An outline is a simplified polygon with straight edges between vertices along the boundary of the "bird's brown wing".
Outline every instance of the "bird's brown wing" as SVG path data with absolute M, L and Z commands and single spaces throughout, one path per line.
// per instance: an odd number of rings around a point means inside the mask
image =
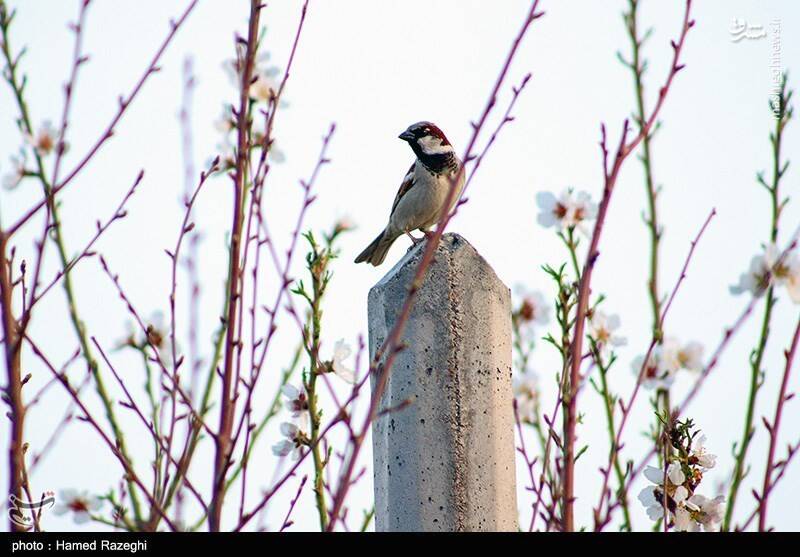
M 403 180 L 393 203 L 392 207 L 391 214 L 393 214 L 399 202 L 404 195 L 413 187 L 414 183 L 414 172 L 416 164 L 416 160 L 411 166 L 408 171 Z

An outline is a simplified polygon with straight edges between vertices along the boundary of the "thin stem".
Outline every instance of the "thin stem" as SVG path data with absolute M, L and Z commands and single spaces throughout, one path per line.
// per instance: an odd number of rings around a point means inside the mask
M 738 445 L 733 475 L 728 495 L 725 516 L 722 526 L 723 531 L 730 530 L 739 489 L 746 474 L 746 456 L 756 429 L 753 427 L 757 395 L 763 383 L 765 374 L 762 365 L 770 332 L 770 325 L 774 306 L 776 302 L 774 283 L 767 288 L 764 312 L 759 339 L 750 359 L 751 375 L 746 415 L 742 435 Z M 771 202 L 770 243 L 775 244 L 778 238 L 778 230 L 781 211 L 783 203 L 780 197 L 779 186 L 785 168 L 781 159 L 782 138 L 785 127 L 791 117 L 792 111 L 788 103 L 793 92 L 786 90 L 786 76 L 784 73 L 778 98 L 779 106 L 778 116 L 775 120 L 775 130 L 770 136 L 773 158 L 773 172 L 771 185 L 767 188 L 769 193 Z
M 597 364 L 601 380 L 601 394 L 603 398 L 610 443 L 610 450 L 612 453 L 619 450 L 616 444 L 616 430 L 614 414 L 615 404 L 616 399 L 611 393 L 607 382 L 608 366 L 603 361 L 599 352 L 595 349 L 595 353 L 594 357 Z M 618 499 L 623 510 L 624 522 L 622 526 L 623 530 L 632 531 L 632 524 L 628 504 L 627 494 L 624 489 L 625 485 L 625 473 L 622 468 L 619 458 L 610 457 L 609 460 L 613 461 L 613 465 L 618 485 Z
M 622 436 L 634 403 L 641 388 L 648 362 L 658 342 L 655 329 L 648 348 L 645 354 L 641 368 L 637 377 L 636 384 L 627 403 L 619 402 L 622 414 L 613 445 L 617 450 L 611 451 L 607 465 L 601 469 L 603 476 L 599 501 L 594 510 L 594 531 L 601 531 L 610 520 L 614 505 L 610 502 L 605 514 L 601 514 L 606 500 L 610 498 L 610 491 L 608 487 L 612 466 L 619 457 L 622 444 Z M 667 316 L 674 300 L 687 275 L 688 268 L 699 242 L 716 213 L 715 209 L 712 209 L 691 244 L 679 276 L 666 303 L 663 308 L 659 324 L 659 329 L 663 328 Z M 620 491 L 625 497 L 633 479 L 642 469 L 643 464 L 628 475 L 626 484 Z M 656 447 L 654 443 L 647 457 L 652 457 L 656 452 Z M 716 360 L 712 358 L 712 367 Z M 677 413 L 681 413 L 682 408 Z
M 241 73 L 239 107 L 237 117 L 237 154 L 234 178 L 234 197 L 228 279 L 226 329 L 219 429 L 216 439 L 213 482 L 213 496 L 209 514 L 209 527 L 211 531 L 219 531 L 225 490 L 225 475 L 230 464 L 231 438 L 235 401 L 231 391 L 234 386 L 233 367 L 236 353 L 241 351 L 240 339 L 235 338 L 236 327 L 241 295 L 241 270 L 240 252 L 242 241 L 241 235 L 244 217 L 243 205 L 245 192 L 245 176 L 249 151 L 250 106 L 249 91 L 254 69 L 254 62 L 257 48 L 260 10 L 262 6 L 259 0 L 251 0 L 250 7 L 248 35 Z
M 310 345 L 307 349 L 309 360 L 308 378 L 306 388 L 308 395 L 312 454 L 315 473 L 314 478 L 314 491 L 321 531 L 326 530 L 328 522 L 328 513 L 324 489 L 324 470 L 327 459 L 322 456 L 321 444 L 317 442 L 319 437 L 321 411 L 318 406 L 318 398 L 316 388 L 318 375 L 322 372 L 319 360 L 321 317 L 321 300 L 325 289 L 328 255 L 319 253 L 312 239 L 312 253 L 309 268 L 312 279 L 312 295 L 310 301 L 310 309 L 311 331 Z
M 9 482 L 8 495 L 22 500 L 22 493 L 24 458 L 23 448 L 24 442 L 24 429 L 25 409 L 22 397 L 21 356 L 21 339 L 18 335 L 17 323 L 14 317 L 12 296 L 13 290 L 10 265 L 7 259 L 7 237 L 0 230 L 0 302 L 2 306 L 2 321 L 5 340 L 3 344 L 6 368 L 8 379 L 5 392 L 8 397 L 10 425 L 10 440 L 8 457 Z M 18 531 L 23 529 L 14 521 L 9 519 L 9 530 Z
M 610 171 L 608 167 L 608 150 L 606 144 L 605 128 L 603 125 L 601 146 L 603 153 L 604 179 L 604 192 L 600 203 L 593 233 L 581 276 L 579 288 L 577 313 L 571 353 L 571 362 L 568 403 L 566 407 L 567 423 L 564 439 L 565 451 L 563 482 L 563 503 L 562 530 L 567 531 L 574 531 L 574 477 L 578 382 L 579 382 L 585 321 L 589 305 L 590 288 L 594 267 L 599 255 L 599 243 L 613 191 L 623 164 L 629 155 L 650 132 L 656 121 L 675 76 L 684 66 L 678 62 L 688 32 L 694 23 L 690 18 L 691 0 L 687 0 L 680 36 L 677 42 L 672 42 L 673 58 L 665 83 L 660 90 L 659 97 L 649 117 L 641 127 L 639 133 L 628 143 L 627 136 L 629 129 L 627 120 L 625 121 L 619 144 Z
M 658 286 L 659 250 L 661 237 L 657 209 L 657 200 L 658 190 L 654 184 L 652 168 L 651 143 L 652 132 L 643 136 L 641 160 L 643 165 L 648 206 L 645 219 L 650 238 L 650 252 L 648 290 L 652 311 L 653 327 L 657 332 L 656 336 L 660 337 L 664 333 L 658 329 L 661 312 L 661 299 Z M 625 14 L 625 18 L 632 48 L 632 61 L 629 65 L 634 79 L 637 112 L 635 118 L 641 134 L 647 115 L 644 98 L 644 83 L 643 76 L 645 72 L 647 61 L 642 59 L 641 49 L 646 37 L 639 34 L 637 23 L 638 0 L 629 0 L 629 12 Z

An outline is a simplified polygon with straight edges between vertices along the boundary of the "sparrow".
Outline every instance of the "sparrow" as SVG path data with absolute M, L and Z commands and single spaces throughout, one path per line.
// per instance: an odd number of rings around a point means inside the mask
M 390 247 L 397 238 L 404 234 L 409 237 L 414 245 L 422 241 L 410 233 L 415 230 L 421 230 L 426 238 L 430 235 L 429 228 L 439 221 L 443 210 L 450 211 L 460 197 L 464 184 L 464 174 L 461 170 L 462 163 L 455 153 L 454 148 L 441 130 L 431 122 L 421 121 L 410 126 L 397 137 L 407 142 L 417 157 L 405 176 L 393 203 L 387 226 L 363 252 L 355 259 L 355 263 L 367 262 L 375 266 L 380 265 L 384 260 Z M 457 175 L 458 179 L 455 193 L 448 208 L 444 207 L 452 181 Z

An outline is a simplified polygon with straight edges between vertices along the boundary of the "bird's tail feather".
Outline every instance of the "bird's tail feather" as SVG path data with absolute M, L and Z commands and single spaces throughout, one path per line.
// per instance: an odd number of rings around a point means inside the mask
M 391 246 L 397 237 L 389 234 L 384 229 L 355 260 L 355 263 L 367 262 L 375 266 L 380 265 L 384 260 Z

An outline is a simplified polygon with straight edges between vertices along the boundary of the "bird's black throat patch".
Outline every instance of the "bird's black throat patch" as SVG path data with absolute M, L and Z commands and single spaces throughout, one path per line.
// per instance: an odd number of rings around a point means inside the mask
M 436 174 L 440 174 L 447 171 L 451 172 L 457 170 L 458 164 L 454 152 L 435 154 L 426 154 L 420 150 L 414 149 L 421 163 L 431 172 Z

